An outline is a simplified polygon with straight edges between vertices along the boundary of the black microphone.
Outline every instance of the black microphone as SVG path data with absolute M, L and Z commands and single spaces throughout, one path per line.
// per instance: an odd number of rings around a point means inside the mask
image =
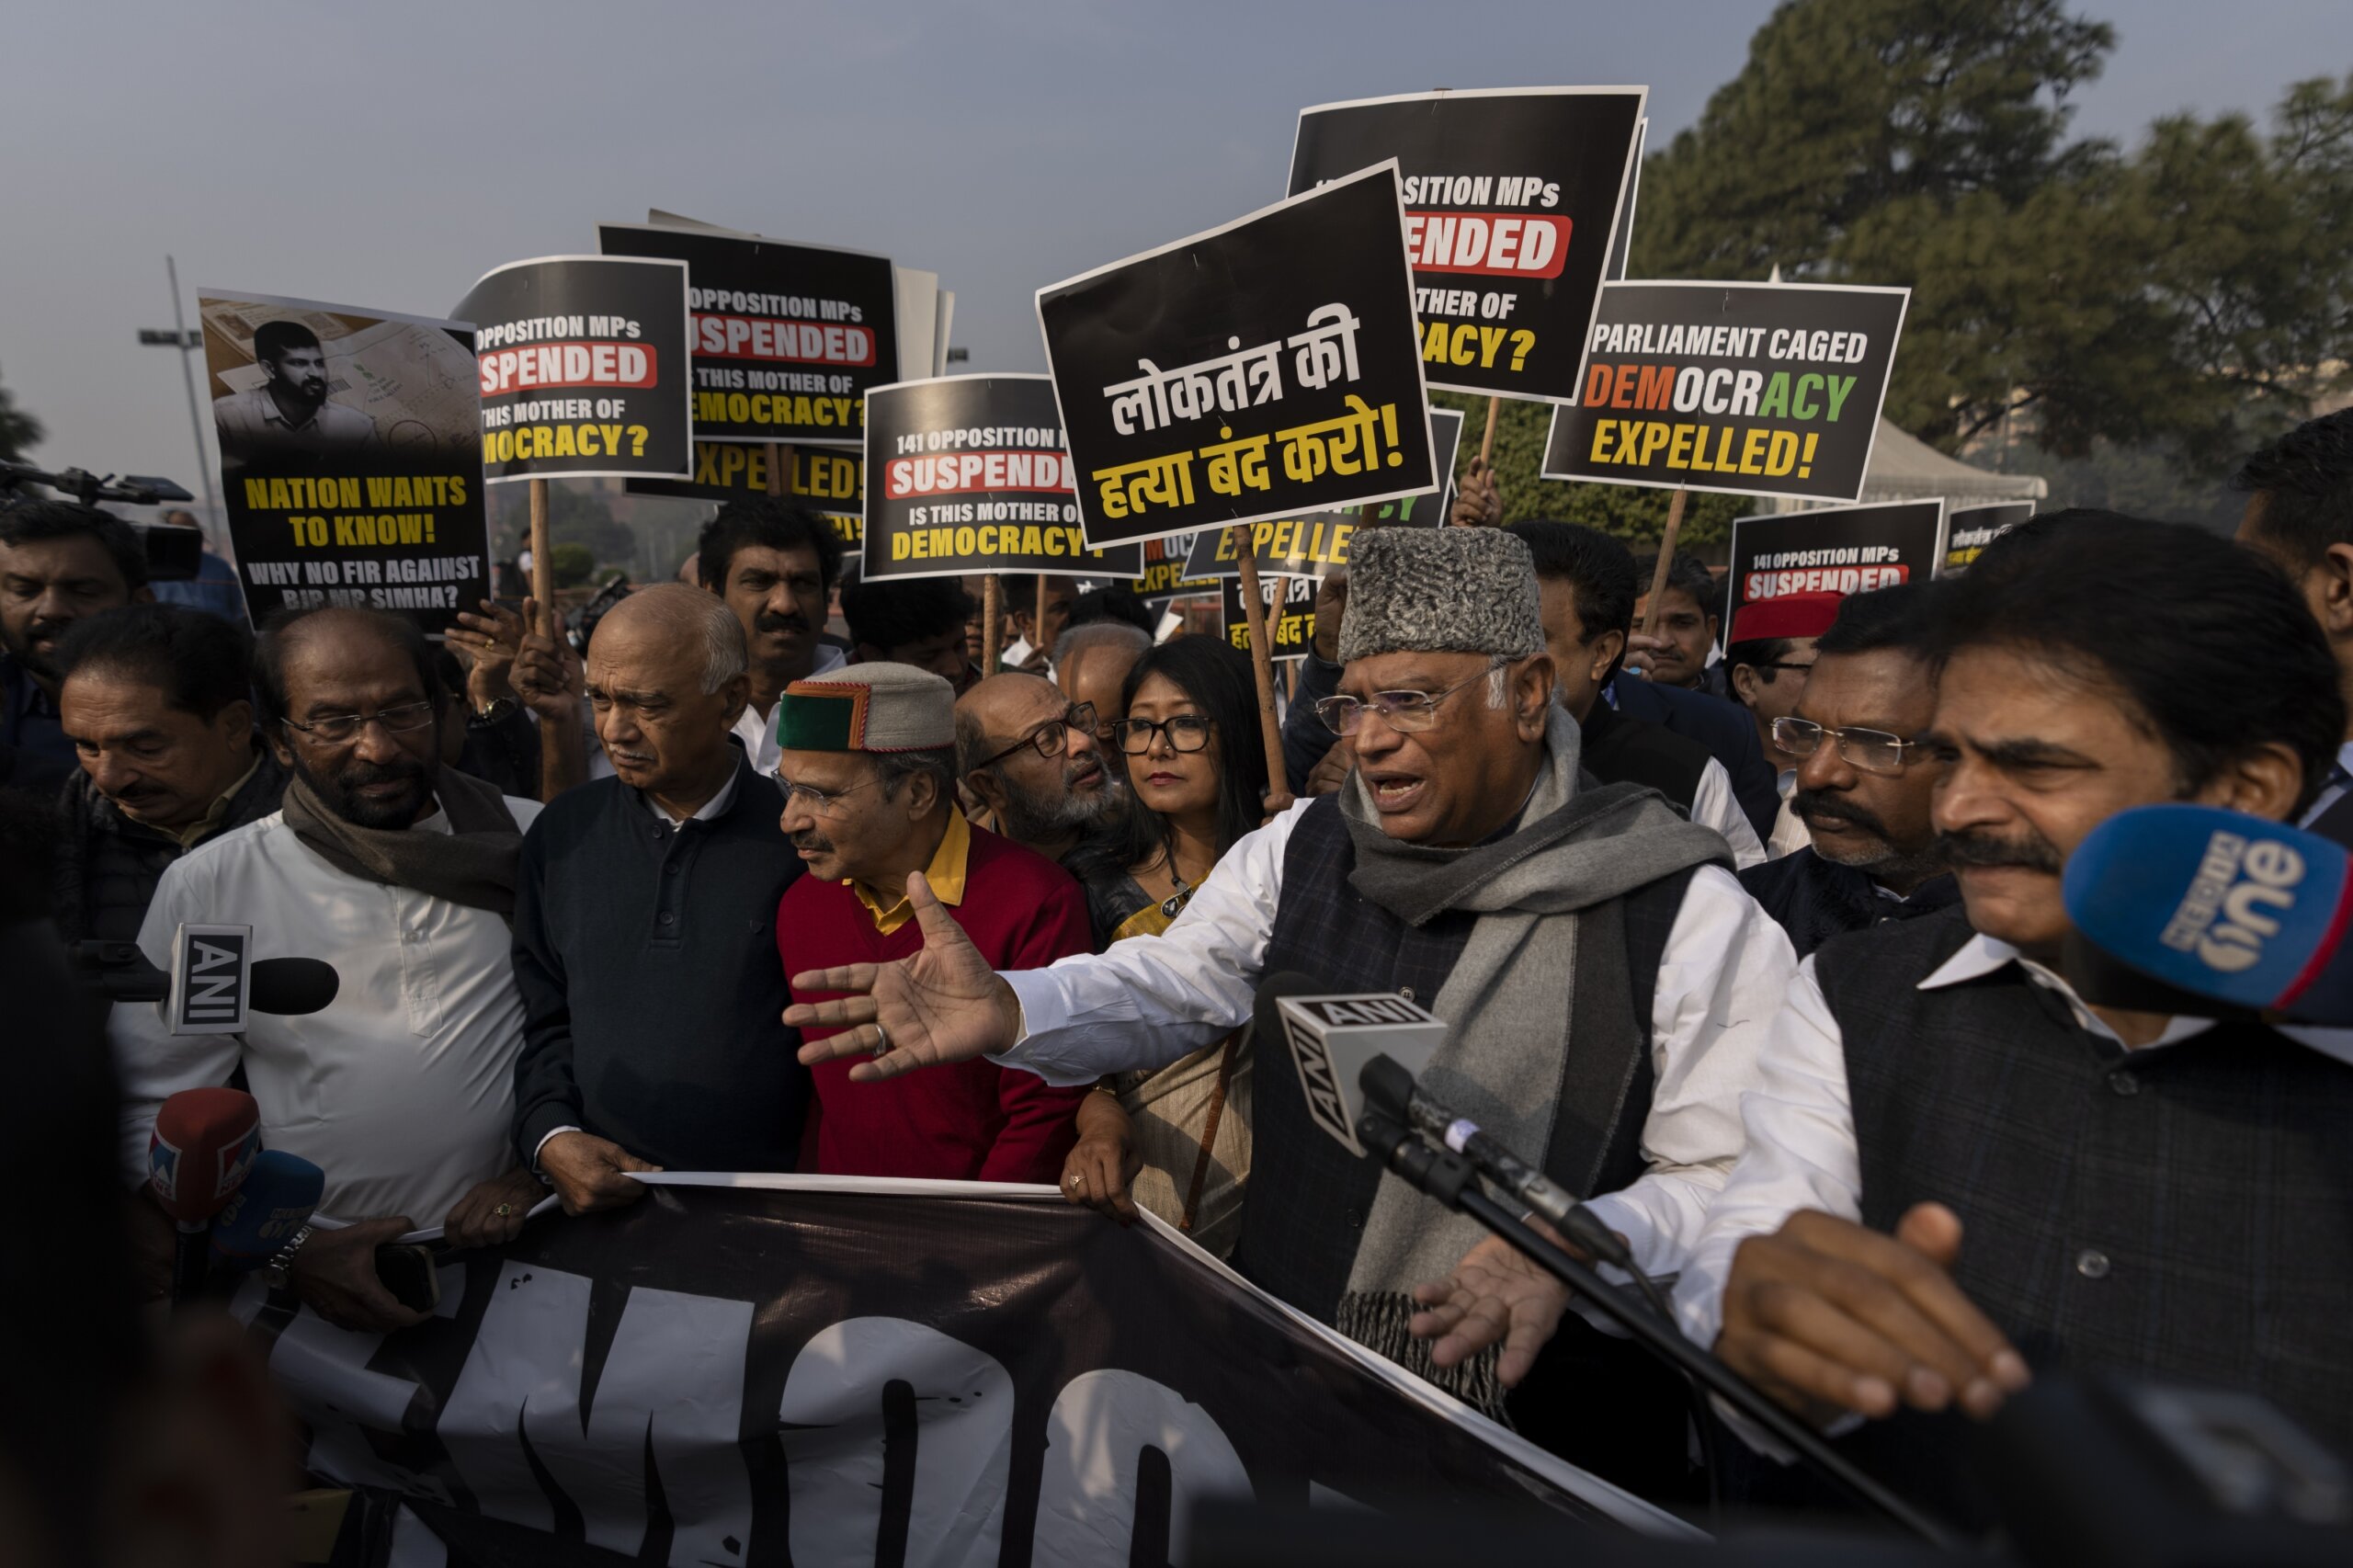
M 1365 1105 L 1467 1159 L 1484 1176 L 1592 1255 L 1632 1273 L 1636 1272 L 1629 1246 L 1575 1197 L 1519 1158 L 1501 1142 L 1422 1090 L 1412 1072 L 1386 1055 L 1377 1055 L 1361 1068 L 1360 1078 Z
M 247 1010 L 278 1016 L 303 1016 L 322 1011 L 333 1003 L 339 993 L 339 973 L 329 962 L 313 958 L 291 956 L 254 960 L 251 968 Z

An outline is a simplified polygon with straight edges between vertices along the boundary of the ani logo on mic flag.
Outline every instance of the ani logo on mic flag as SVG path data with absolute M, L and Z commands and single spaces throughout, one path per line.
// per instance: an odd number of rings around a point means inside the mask
M 236 1033 L 245 1028 L 252 961 L 250 926 L 183 923 L 176 928 L 172 949 L 171 987 L 168 999 L 170 1032 L 179 1035 Z

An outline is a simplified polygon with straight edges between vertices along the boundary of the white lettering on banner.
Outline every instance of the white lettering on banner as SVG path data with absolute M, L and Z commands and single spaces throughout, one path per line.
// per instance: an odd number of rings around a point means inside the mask
M 586 1277 L 506 1261 L 500 1278 L 438 1424 L 439 1436 L 454 1468 L 484 1515 L 545 1531 L 553 1529 L 553 1511 L 531 1469 L 518 1435 L 522 1412 L 534 1400 L 559 1401 L 576 1410 L 578 1376 L 576 1347 L 585 1333 L 591 1282 Z
M 399 1488 L 438 1496 L 442 1491 L 428 1480 L 379 1459 L 364 1435 L 367 1430 L 396 1435 L 418 1384 L 369 1369 L 367 1364 L 382 1343 L 381 1334 L 338 1329 L 304 1308 L 278 1335 L 270 1354 L 270 1370 L 279 1387 L 306 1412 L 313 1437 L 305 1466 L 349 1483 Z
M 1064 1565 L 1144 1561 L 1188 1562 L 1189 1518 L 1196 1504 L 1208 1497 L 1255 1498 L 1255 1489 L 1236 1451 L 1210 1414 L 1154 1380 L 1120 1369 L 1085 1372 L 1063 1387 L 1050 1416 L 1032 1555 L 1033 1563 L 1059 1568 Z M 1165 1557 L 1135 1552 L 1138 1529 L 1165 1533 Z M 1146 1462 L 1165 1467 L 1167 1485 L 1142 1488 L 1138 1480 Z M 1138 1491 L 1146 1489 L 1166 1511 L 1142 1520 L 1138 1517 Z
M 881 1562 L 885 1532 L 901 1532 L 894 1561 L 925 1565 L 994 1565 L 1000 1554 L 1015 1403 L 1011 1376 L 994 1358 L 926 1325 L 891 1317 L 862 1317 L 829 1326 L 807 1342 L 788 1375 L 779 1411 L 790 1491 L 790 1548 L 796 1563 Z

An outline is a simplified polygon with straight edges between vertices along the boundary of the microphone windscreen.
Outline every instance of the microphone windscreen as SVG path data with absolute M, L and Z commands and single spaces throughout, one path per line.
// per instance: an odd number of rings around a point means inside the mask
M 2179 1013 L 2184 995 L 2235 1011 L 2269 1011 L 2316 1024 L 2353 1024 L 2353 968 L 2340 956 L 2349 912 L 2347 851 L 2332 842 L 2292 826 L 2217 808 L 2169 803 L 2127 810 L 2097 826 L 2070 856 L 2063 880 L 2063 904 L 2079 941 L 2131 972 L 2102 971 L 2086 997 L 2101 1005 Z
M 150 1186 L 161 1207 L 175 1220 L 187 1224 L 202 1223 L 219 1211 L 243 1181 L 260 1148 L 258 1108 L 253 1096 L 223 1086 L 183 1090 L 167 1097 L 158 1111 L 150 1140 Z
M 321 1011 L 332 1004 L 339 991 L 339 973 L 330 963 L 312 958 L 285 957 L 254 960 L 250 969 L 248 1010 L 280 1016 L 308 1015 Z
M 243 1183 L 214 1219 L 210 1233 L 214 1256 L 234 1267 L 256 1267 L 280 1249 L 316 1211 L 324 1191 L 324 1175 L 317 1165 L 281 1150 L 263 1150 L 256 1156 Z

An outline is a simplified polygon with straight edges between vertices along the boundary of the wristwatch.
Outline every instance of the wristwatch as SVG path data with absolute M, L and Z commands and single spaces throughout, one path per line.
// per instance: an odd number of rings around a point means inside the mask
M 475 726 L 485 726 L 501 721 L 516 710 L 519 705 L 517 699 L 511 696 L 501 696 L 471 712 L 469 723 Z
M 297 1254 L 313 1233 L 312 1226 L 304 1223 L 257 1271 L 267 1289 L 274 1292 L 285 1290 L 289 1285 Z

